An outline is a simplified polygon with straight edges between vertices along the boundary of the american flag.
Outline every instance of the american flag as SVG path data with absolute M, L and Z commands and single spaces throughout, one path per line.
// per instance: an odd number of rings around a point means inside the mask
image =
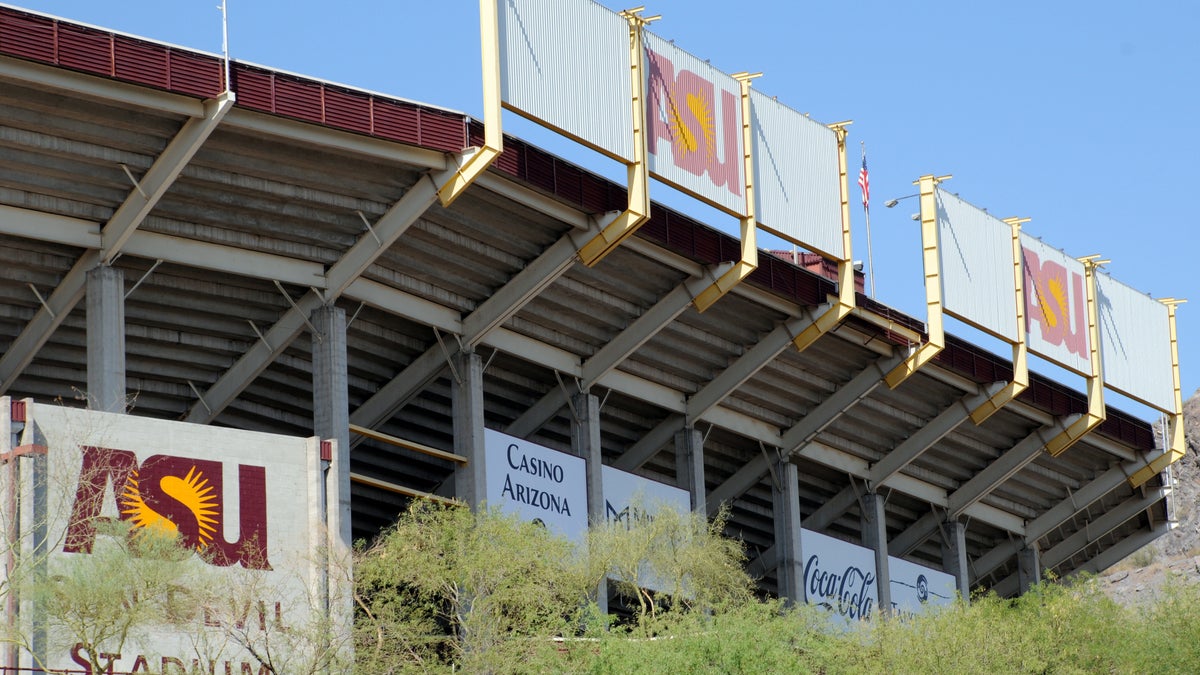
M 862 192 L 862 201 L 864 209 L 868 208 L 869 198 L 869 180 L 867 163 L 864 145 L 862 152 L 862 164 L 858 179 L 858 183 Z

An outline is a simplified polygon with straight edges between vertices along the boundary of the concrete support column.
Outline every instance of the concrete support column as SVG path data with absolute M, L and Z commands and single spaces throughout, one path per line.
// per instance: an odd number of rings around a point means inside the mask
M 457 498 L 468 504 L 475 511 L 486 499 L 486 472 L 484 430 L 483 375 L 482 361 L 479 355 L 473 352 L 458 352 L 452 359 L 454 374 L 451 385 L 454 444 L 455 453 L 468 458 L 468 464 L 455 468 L 455 491 Z
M 124 287 L 122 271 L 110 266 L 99 266 L 86 272 L 87 366 L 87 393 L 89 405 L 94 410 L 121 413 L 126 412 L 126 381 Z
M 785 459 L 775 462 L 773 475 L 778 482 L 773 488 L 773 502 L 778 596 L 787 599 L 789 604 L 804 602 L 803 571 L 804 559 L 801 544 L 801 516 L 799 502 L 798 467 Z
M 941 527 L 943 539 L 942 553 L 943 563 L 943 571 L 954 576 L 956 580 L 956 588 L 963 601 L 970 601 L 970 581 L 965 534 L 966 524 L 957 519 L 942 522 Z
M 1017 551 L 1018 573 L 1018 594 L 1023 595 L 1034 585 L 1040 582 L 1041 578 L 1040 552 L 1036 545 L 1023 547 Z
M 706 490 L 704 470 L 703 435 L 693 427 L 686 427 L 675 434 L 674 440 L 676 455 L 676 472 L 678 487 L 690 491 L 692 512 L 706 516 Z
M 596 526 L 604 523 L 606 512 L 606 505 L 603 492 L 601 434 L 599 400 L 597 396 L 587 392 L 575 393 L 571 398 L 572 410 L 575 416 L 571 428 L 572 451 L 585 460 L 585 471 L 589 526 Z M 596 590 L 596 601 L 602 613 L 608 613 L 608 589 L 606 580 L 601 580 Z
M 316 331 L 312 338 L 313 408 L 313 433 L 323 439 L 336 440 L 335 456 L 330 469 L 334 474 L 326 481 L 331 518 L 329 526 L 338 541 L 346 547 L 352 547 L 350 489 L 350 454 L 347 365 L 346 320 L 344 309 L 334 306 L 322 306 L 312 312 L 310 320 Z
M 863 545 L 875 551 L 876 573 L 876 582 L 878 590 L 879 609 L 881 613 L 891 613 L 892 606 L 886 525 L 885 502 L 884 496 L 877 493 L 868 493 L 862 496 L 862 521 Z

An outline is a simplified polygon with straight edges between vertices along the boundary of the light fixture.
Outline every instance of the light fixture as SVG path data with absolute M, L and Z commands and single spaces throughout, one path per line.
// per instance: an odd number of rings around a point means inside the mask
M 883 204 L 887 208 L 891 208 L 896 206 L 900 201 L 911 198 L 921 196 L 917 193 L 888 200 Z

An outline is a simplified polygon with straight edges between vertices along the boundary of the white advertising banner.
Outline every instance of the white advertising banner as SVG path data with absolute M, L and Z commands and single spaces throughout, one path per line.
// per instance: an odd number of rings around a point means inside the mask
M 605 499 L 605 517 L 607 521 L 623 522 L 638 518 L 638 508 L 652 516 L 659 508 L 666 507 L 673 508 L 682 513 L 687 513 L 690 509 L 690 494 L 685 490 L 646 478 L 606 465 L 602 467 L 603 491 Z
M 499 506 L 504 512 L 516 514 L 523 519 L 542 523 L 551 531 L 577 542 L 582 542 L 588 521 L 585 463 L 582 458 L 556 451 L 498 431 L 485 429 L 485 446 L 487 477 L 486 501 L 489 506 Z
M 732 77 L 656 35 L 645 32 L 647 81 L 647 124 L 646 135 L 649 169 L 654 176 L 696 197 L 736 215 L 745 215 L 746 209 L 740 83 Z
M 808 603 L 818 605 L 848 621 L 865 620 L 871 617 L 878 602 L 878 590 L 874 551 L 830 536 L 801 529 L 801 548 L 804 556 L 803 583 L 805 599 Z
M 135 631 L 120 648 L 109 648 L 109 672 L 188 672 L 195 666 L 227 672 L 259 672 L 260 662 L 230 637 L 236 632 L 252 643 L 288 644 L 286 636 L 328 609 L 316 603 L 328 571 L 322 477 L 317 439 L 307 439 L 29 403 L 21 442 L 38 454 L 22 459 L 24 502 L 22 532 L 39 531 L 47 543 L 45 574 L 68 576 L 81 573 L 97 556 L 149 531 L 171 533 L 196 556 L 171 564 L 189 572 L 172 582 L 183 598 L 217 589 L 218 596 L 201 606 L 177 605 L 176 625 L 155 626 L 151 632 Z M 45 666 L 88 670 L 83 643 L 52 610 L 39 606 L 23 618 L 45 630 Z
M 641 518 L 651 518 L 665 508 L 673 509 L 685 515 L 690 509 L 690 496 L 687 491 L 605 465 L 602 469 L 603 492 L 605 503 L 605 520 L 616 523 L 632 523 Z M 671 591 L 675 590 L 649 567 L 644 567 L 638 574 L 638 584 L 643 587 L 660 591 Z
M 1026 324 L 1028 347 L 1034 353 L 1085 376 L 1091 376 L 1090 354 L 1090 340 L 1087 323 L 1086 279 L 1084 267 L 1081 262 L 1023 232 L 1021 238 L 1024 273 L 1023 287 L 1026 304 Z
M 1011 226 L 950 193 L 937 189 L 936 200 L 943 301 L 947 312 L 1011 343 L 1017 343 L 1019 335 Z
M 1101 361 L 1105 385 L 1168 413 L 1175 413 L 1174 371 L 1171 356 L 1169 311 L 1166 305 L 1126 285 L 1114 280 L 1108 274 L 1096 274 L 1098 319 L 1101 336 Z
M 498 0 L 501 66 L 501 99 L 507 106 L 618 159 L 631 162 L 633 154 L 632 90 L 629 26 L 624 18 L 591 0 L 564 2 L 560 0 Z
M 753 152 L 755 160 L 756 218 L 763 228 L 787 240 L 836 260 L 846 259 L 842 230 L 840 197 L 841 191 L 837 137 L 834 131 L 753 88 L 751 94 Z
M 921 613 L 928 607 L 952 604 L 957 595 L 957 586 L 953 575 L 889 555 L 889 570 L 892 608 L 894 612 L 911 615 Z

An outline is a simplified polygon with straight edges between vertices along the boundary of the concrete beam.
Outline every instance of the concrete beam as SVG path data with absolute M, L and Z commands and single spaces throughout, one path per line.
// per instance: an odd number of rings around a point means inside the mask
M 774 465 L 778 485 L 773 486 L 773 503 L 777 581 L 777 595 L 788 600 L 791 604 L 805 602 L 803 569 L 804 559 L 801 543 L 801 518 L 799 500 L 798 467 L 787 460 L 777 460 Z
M 957 593 L 965 601 L 970 601 L 970 583 L 969 562 L 966 543 L 966 525 L 963 521 L 955 519 L 941 522 L 941 529 L 943 540 L 942 553 L 943 571 L 955 577 Z
M 336 441 L 337 458 L 331 465 L 331 475 L 327 479 L 329 509 L 337 509 L 340 516 L 336 521 L 339 530 L 329 534 L 337 538 L 344 551 L 352 551 L 350 480 L 350 453 L 348 411 L 346 320 L 343 308 L 328 305 L 317 308 L 311 315 L 311 321 L 321 336 L 314 335 L 312 343 L 312 379 L 313 433 L 321 439 L 332 439 Z
M 862 534 L 863 546 L 875 551 L 875 564 L 878 593 L 878 606 L 882 612 L 889 613 L 892 608 L 888 541 L 886 527 L 886 502 L 884 495 L 874 492 L 862 495 Z
M 793 337 L 801 332 L 813 323 L 811 317 L 807 316 L 791 319 L 779 325 L 751 347 L 729 366 L 688 399 L 686 417 L 690 420 L 696 420 L 727 397 L 744 383 L 791 346 Z
M 785 455 L 789 455 L 814 438 L 851 407 L 881 384 L 883 376 L 902 360 L 898 355 L 873 362 L 810 411 L 795 425 L 782 434 L 775 444 L 784 449 Z M 709 508 L 710 512 L 724 501 L 732 500 L 760 481 L 770 471 L 766 458 L 756 454 L 719 487 L 710 494 Z
M 281 353 L 286 349 L 304 327 L 309 314 L 319 306 L 333 303 L 360 274 L 381 255 L 436 201 L 438 188 L 453 174 L 444 172 L 435 177 L 427 177 L 412 186 L 373 227 L 374 235 L 364 234 L 326 273 L 325 292 L 310 290 L 295 303 L 266 334 L 267 340 L 255 343 L 193 406 L 187 418 L 190 423 L 209 423 L 261 373 Z
M 105 412 L 126 413 L 126 360 L 125 345 L 124 276 L 121 270 L 104 265 L 90 269 L 86 274 L 87 362 L 87 395 L 89 408 Z
M 1073 415 L 1056 422 L 1054 426 L 1036 430 L 1023 439 L 952 493 L 948 501 L 946 518 L 956 519 L 1039 456 L 1045 444 L 1045 439 L 1071 423 L 1079 415 Z M 893 546 L 905 556 L 936 531 L 939 522 L 938 518 L 922 517 L 893 540 Z
M 189 119 L 178 133 L 166 147 L 126 199 L 106 224 L 102 232 L 102 262 L 109 266 L 122 251 L 129 238 L 174 182 L 180 173 L 234 105 L 233 93 L 227 92 L 218 97 L 204 102 L 204 116 Z
M 677 485 L 690 493 L 692 511 L 699 514 L 707 514 L 706 501 L 707 497 L 704 466 L 704 436 L 698 429 L 691 427 L 680 430 L 675 434 L 676 468 Z
M 486 465 L 482 359 L 475 352 L 459 352 L 454 359 L 459 378 L 452 379 L 451 391 L 453 417 L 454 452 L 468 459 L 467 464 L 457 465 L 455 471 L 455 496 L 476 511 L 486 502 Z
M 997 391 L 1003 388 L 1003 383 L 993 383 L 976 394 L 961 398 L 953 403 L 945 410 L 912 434 L 873 465 L 869 477 L 871 489 L 876 489 L 884 484 L 897 473 L 956 428 L 960 424 L 969 418 L 972 411 L 985 402 Z
M 703 289 L 706 281 L 692 277 L 673 289 L 631 323 L 582 364 L 580 388 L 586 391 L 600 379 L 614 369 L 631 354 L 670 323 L 691 305 L 692 298 Z M 514 436 L 525 437 L 533 433 L 551 419 L 566 402 L 566 393 L 559 388 L 553 388 L 507 427 L 506 433 Z
M 460 344 L 473 348 L 520 310 L 540 292 L 562 276 L 577 259 L 576 254 L 577 248 L 569 234 L 563 236 L 482 303 L 456 326 L 441 325 L 462 338 L 432 345 L 356 410 L 351 421 L 364 427 L 375 427 L 392 417 L 412 398 L 439 376 L 446 366 L 446 360 L 460 349 Z M 355 289 L 362 285 L 362 281 L 356 281 Z

